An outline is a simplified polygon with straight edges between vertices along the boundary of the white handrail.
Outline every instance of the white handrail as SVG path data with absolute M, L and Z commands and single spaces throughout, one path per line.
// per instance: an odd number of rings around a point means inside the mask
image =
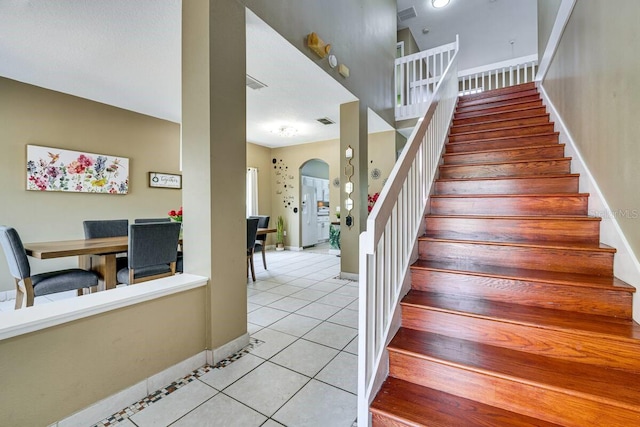
M 394 327 L 394 317 L 402 294 L 403 286 L 408 275 L 412 256 L 431 190 L 432 182 L 438 167 L 458 94 L 457 63 L 458 41 L 456 37 L 455 50 L 446 67 L 441 73 L 429 97 L 425 115 L 415 128 L 393 169 L 367 221 L 367 229 L 360 237 L 359 284 L 358 411 L 358 424 L 362 426 L 370 425 L 369 406 L 386 372 L 381 364 L 386 346 Z
M 459 45 L 458 35 L 456 41 L 448 44 L 395 59 L 396 105 L 395 110 L 396 120 L 408 119 L 422 117 L 427 109 L 432 95 L 438 82 L 451 61 L 454 54 L 458 51 Z

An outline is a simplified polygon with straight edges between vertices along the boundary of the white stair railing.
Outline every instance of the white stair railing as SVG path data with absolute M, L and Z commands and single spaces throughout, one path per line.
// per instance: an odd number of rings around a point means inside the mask
M 465 70 L 461 70 L 458 74 L 460 85 L 460 95 L 466 95 L 480 92 L 534 81 L 538 63 L 538 55 L 531 55 L 522 57 Z
M 401 120 L 422 117 L 428 107 L 432 95 L 441 77 L 451 61 L 459 46 L 458 38 L 456 35 L 456 41 L 448 44 L 395 59 L 396 105 L 395 110 L 396 120 Z
M 380 364 L 384 359 L 386 345 L 395 331 L 394 320 L 407 276 L 412 256 L 431 190 L 451 121 L 458 94 L 457 48 L 432 90 L 428 99 L 425 115 L 415 128 L 393 169 L 367 221 L 367 230 L 360 235 L 359 286 L 358 408 L 358 425 L 369 426 L 369 406 L 388 371 L 387 364 Z

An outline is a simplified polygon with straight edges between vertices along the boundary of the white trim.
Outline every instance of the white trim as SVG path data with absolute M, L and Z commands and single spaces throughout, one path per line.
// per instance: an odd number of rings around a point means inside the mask
M 129 306 L 207 285 L 209 278 L 190 274 L 178 274 L 173 276 L 141 283 L 134 286 L 127 286 L 73 298 L 65 299 L 14 311 L 0 312 L 0 340 L 32 332 Z
M 248 332 L 237 338 L 217 348 L 212 350 L 212 364 L 214 365 L 247 346 L 250 341 Z
M 139 382 L 125 389 L 97 402 L 50 426 L 65 427 L 67 426 L 92 425 L 110 416 L 120 410 L 142 399 L 154 391 L 158 390 L 176 380 L 185 376 L 206 364 L 206 351 L 201 352 Z
M 535 82 L 540 82 L 545 78 L 553 58 L 560 42 L 562 35 L 570 17 L 577 0 L 563 0 L 558 10 L 555 21 L 544 52 L 539 63 L 538 73 L 535 78 Z
M 479 74 L 490 71 L 499 70 L 503 68 L 508 68 L 511 66 L 515 66 L 520 65 L 531 62 L 534 62 L 538 60 L 538 54 L 531 54 L 533 55 L 524 56 L 512 59 L 494 63 L 469 69 L 461 70 L 457 73 L 458 77 L 459 78 L 470 75 Z
M 614 275 L 618 278 L 635 287 L 640 289 L 640 264 L 598 185 L 585 162 L 573 138 L 543 86 L 539 83 L 538 88 L 544 103 L 547 107 L 550 114 L 550 118 L 555 124 L 556 130 L 560 132 L 560 139 L 566 143 L 565 148 L 565 155 L 573 159 L 571 168 L 573 173 L 580 173 L 580 191 L 590 193 L 588 209 L 590 215 L 602 217 L 600 241 L 617 249 L 614 265 Z M 640 322 L 640 296 L 637 292 L 634 296 L 633 308 L 634 320 Z

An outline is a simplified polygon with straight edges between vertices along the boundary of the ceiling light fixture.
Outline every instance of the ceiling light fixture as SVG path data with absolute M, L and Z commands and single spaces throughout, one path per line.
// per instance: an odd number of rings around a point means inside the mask
M 295 128 L 290 126 L 281 126 L 281 127 L 274 131 L 273 132 L 280 136 L 289 138 L 295 136 L 298 132 L 299 131 Z
M 442 8 L 446 6 L 450 3 L 450 0 L 432 0 L 432 4 L 434 8 Z

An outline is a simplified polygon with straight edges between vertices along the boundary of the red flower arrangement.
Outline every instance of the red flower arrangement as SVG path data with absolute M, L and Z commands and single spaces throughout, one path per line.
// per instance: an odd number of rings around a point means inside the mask
M 379 197 L 379 193 L 377 192 L 372 196 L 373 195 L 368 195 L 368 213 L 371 213 L 376 201 L 377 201 Z
M 183 209 L 181 206 L 178 211 L 172 210 L 168 212 L 168 216 L 173 220 L 177 222 L 182 222 L 183 214 Z

